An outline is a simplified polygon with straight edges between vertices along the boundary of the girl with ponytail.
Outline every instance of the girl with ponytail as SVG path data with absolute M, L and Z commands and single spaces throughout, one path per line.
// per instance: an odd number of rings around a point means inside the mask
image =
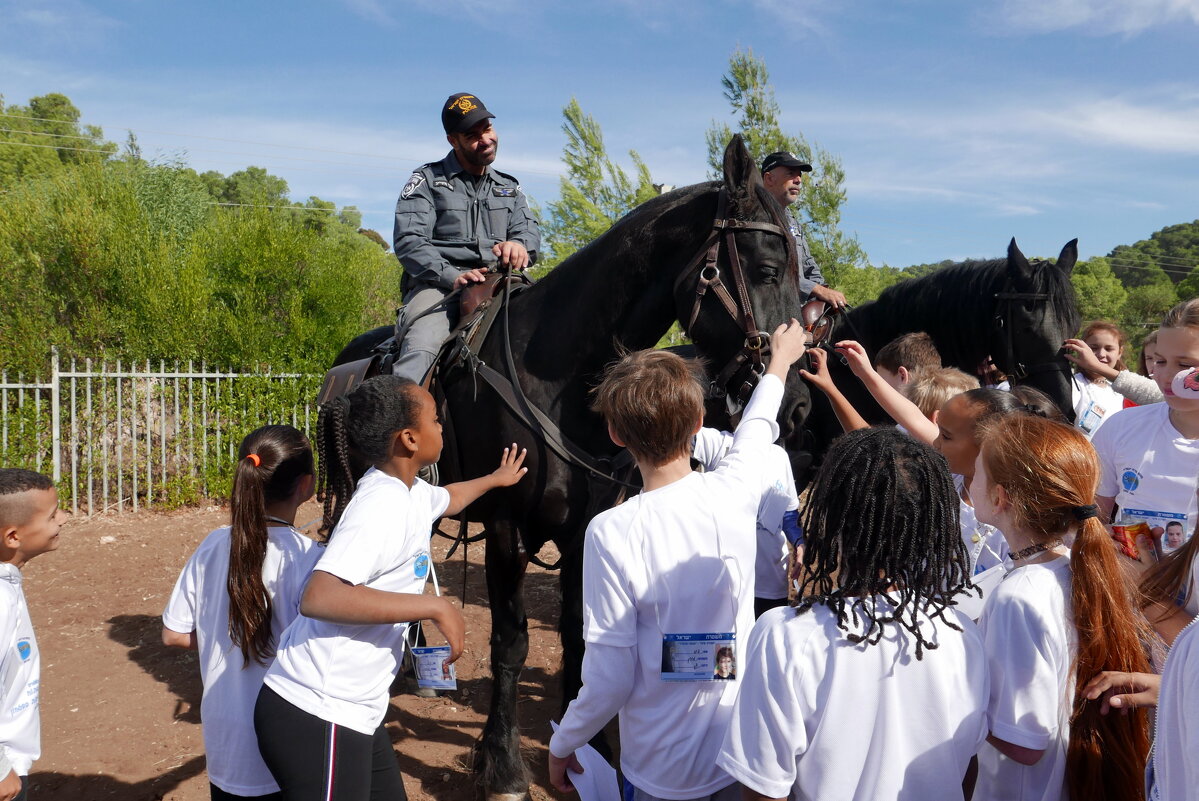
M 1143 799 L 1143 773 L 1148 753 L 1148 735 L 1143 712 L 1103 716 L 1082 692 L 1100 671 L 1147 672 L 1149 668 L 1144 646 L 1153 636 L 1135 604 L 1093 500 L 1099 477 L 1099 459 L 1081 431 L 1066 425 L 1026 414 L 995 419 L 985 427 L 971 490 L 978 518 L 1001 529 L 1008 542 L 1014 566 L 988 599 L 979 622 L 990 664 L 989 743 L 980 753 L 976 799 L 1127 801 Z
M 163 614 L 163 641 L 168 645 L 198 649 L 204 693 L 201 708 L 211 796 L 215 801 L 234 798 L 279 798 L 279 788 L 259 754 L 252 715 L 257 695 L 281 634 L 297 615 L 303 587 L 318 556 L 314 541 L 294 528 L 297 507 L 312 497 L 315 483 L 313 452 L 307 437 L 291 426 L 271 425 L 254 430 L 241 443 L 231 496 L 231 525 L 211 532 L 185 565 Z

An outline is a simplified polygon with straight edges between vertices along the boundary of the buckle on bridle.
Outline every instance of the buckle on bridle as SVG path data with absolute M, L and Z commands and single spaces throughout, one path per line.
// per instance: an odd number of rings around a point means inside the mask
M 746 338 L 745 345 L 746 349 L 753 351 L 761 351 L 768 347 L 769 337 L 763 332 L 758 332 Z

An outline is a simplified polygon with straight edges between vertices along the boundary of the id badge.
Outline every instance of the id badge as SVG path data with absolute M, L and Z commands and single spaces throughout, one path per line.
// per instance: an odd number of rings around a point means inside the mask
M 737 669 L 735 650 L 735 634 L 731 632 L 721 633 L 668 633 L 663 636 L 661 675 L 663 681 L 674 682 L 695 682 L 736 681 Z
M 1093 432 L 1098 425 L 1102 422 L 1105 411 L 1102 407 L 1098 406 L 1092 401 L 1083 413 L 1078 423 L 1078 427 L 1084 432 L 1089 434 Z
M 447 690 L 453 690 L 457 689 L 455 666 L 450 663 L 451 649 L 449 645 L 441 646 L 417 647 L 411 649 L 413 654 L 417 681 L 419 688 L 425 688 Z

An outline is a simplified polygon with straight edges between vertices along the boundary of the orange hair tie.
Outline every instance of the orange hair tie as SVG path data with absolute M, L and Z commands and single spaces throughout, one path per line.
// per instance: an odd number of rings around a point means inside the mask
M 250 453 L 245 458 L 253 463 L 254 467 L 261 467 L 261 460 L 259 456 L 254 453 Z

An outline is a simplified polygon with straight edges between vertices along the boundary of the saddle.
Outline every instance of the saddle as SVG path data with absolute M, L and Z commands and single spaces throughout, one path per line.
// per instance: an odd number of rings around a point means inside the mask
M 829 307 L 825 301 L 817 299 L 811 299 L 802 306 L 800 320 L 805 332 L 806 345 L 810 347 L 822 345 L 832 332 L 834 319 L 841 311 Z
M 434 377 L 443 367 L 456 361 L 455 356 L 464 348 L 476 347 L 483 341 L 502 306 L 505 282 L 511 286 L 510 292 L 523 288 L 532 282 L 523 273 L 505 277 L 501 272 L 489 272 L 484 282 L 471 284 L 450 294 L 443 303 L 459 305 L 458 323 L 441 347 L 441 352 L 433 367 L 423 380 L 421 385 L 429 389 Z M 332 367 L 327 373 L 318 397 L 318 405 L 351 391 L 362 382 L 377 375 L 389 373 L 399 350 L 400 342 L 394 334 L 376 346 L 368 357 Z M 447 308 L 439 305 L 429 311 Z

